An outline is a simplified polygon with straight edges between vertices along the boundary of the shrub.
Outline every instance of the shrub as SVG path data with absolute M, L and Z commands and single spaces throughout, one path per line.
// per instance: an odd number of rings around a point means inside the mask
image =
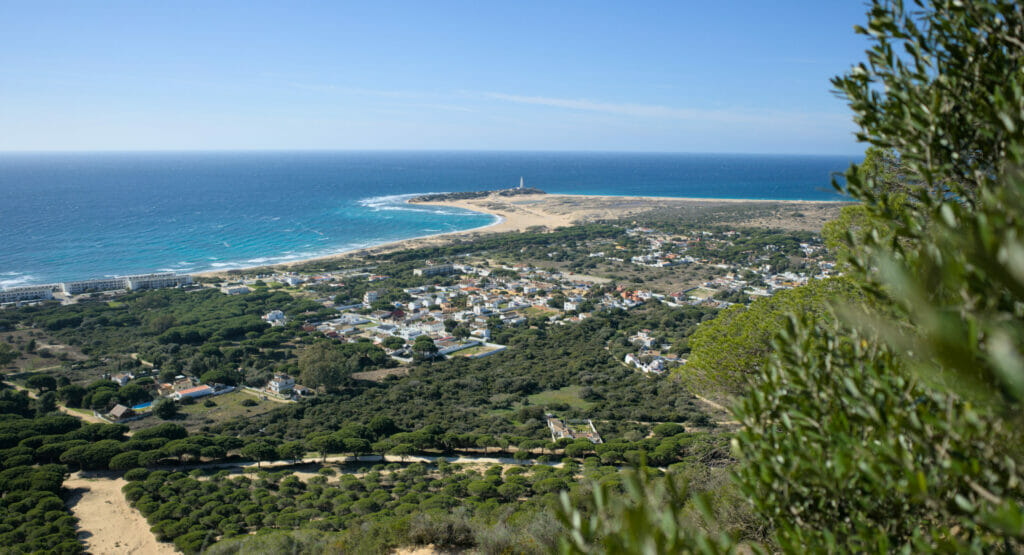
M 432 514 L 424 518 L 414 520 L 410 526 L 408 537 L 411 542 L 418 545 L 433 545 L 439 548 L 462 548 L 475 546 L 475 541 L 472 526 L 464 518 L 453 515 L 442 515 Z
M 150 470 L 143 468 L 134 468 L 127 471 L 123 476 L 124 479 L 128 481 L 144 481 L 149 476 Z

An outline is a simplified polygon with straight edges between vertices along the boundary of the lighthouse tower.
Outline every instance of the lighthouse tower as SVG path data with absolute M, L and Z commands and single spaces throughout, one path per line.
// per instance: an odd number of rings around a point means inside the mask
M 521 189 L 523 189 L 523 178 L 521 175 L 520 183 L 518 188 Z

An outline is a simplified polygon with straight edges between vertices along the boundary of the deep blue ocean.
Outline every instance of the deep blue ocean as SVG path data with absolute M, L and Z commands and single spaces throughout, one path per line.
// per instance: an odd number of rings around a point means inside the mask
M 725 198 L 830 200 L 841 199 L 830 186 L 830 174 L 847 169 L 851 157 L 610 153 L 372 152 L 220 152 L 216 153 L 150 153 L 0 154 L 0 287 L 155 271 L 187 272 L 261 265 L 341 252 L 395 240 L 478 227 L 495 222 L 492 216 L 459 210 L 407 205 L 404 200 L 417 194 L 516 187 L 522 175 L 526 184 L 553 193 Z

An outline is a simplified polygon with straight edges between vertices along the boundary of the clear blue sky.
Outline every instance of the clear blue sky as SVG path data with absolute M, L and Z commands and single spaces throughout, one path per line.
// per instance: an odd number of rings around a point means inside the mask
M 860 0 L 602 2 L 598 1 L 212 2 L 0 0 L 0 150 L 348 149 L 596 150 L 838 154 L 860 154 L 847 107 L 831 94 L 828 79 L 863 58 L 866 42 L 851 29 L 865 20 Z

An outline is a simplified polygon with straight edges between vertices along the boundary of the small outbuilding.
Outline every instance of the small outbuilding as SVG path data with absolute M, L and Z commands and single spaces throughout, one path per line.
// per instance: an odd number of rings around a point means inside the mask
M 117 421 L 131 418 L 135 416 L 135 411 L 131 408 L 124 405 L 118 404 L 106 415 L 112 420 Z

